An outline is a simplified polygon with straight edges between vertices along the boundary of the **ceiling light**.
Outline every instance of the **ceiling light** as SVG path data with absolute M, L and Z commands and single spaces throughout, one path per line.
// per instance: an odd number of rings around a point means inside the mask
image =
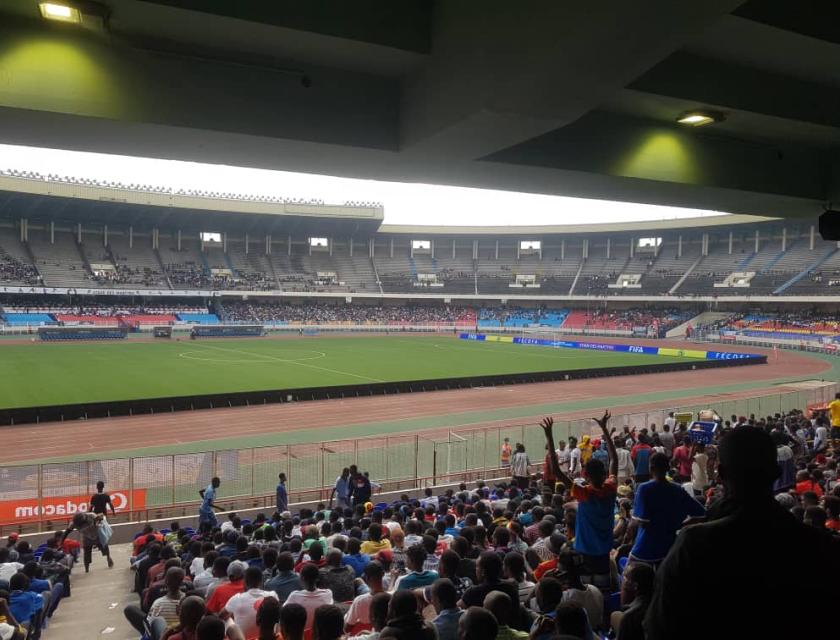
M 677 118 L 677 122 L 683 125 L 695 127 L 703 126 L 724 120 L 723 114 L 706 111 L 690 111 L 682 114 Z
M 42 17 L 49 20 L 74 23 L 81 23 L 81 18 L 80 13 L 78 9 L 65 4 L 48 2 L 44 2 L 39 4 Z

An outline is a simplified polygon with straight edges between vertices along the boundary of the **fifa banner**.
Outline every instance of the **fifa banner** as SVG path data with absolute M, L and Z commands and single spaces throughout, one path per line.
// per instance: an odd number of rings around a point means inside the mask
M 460 333 L 459 338 L 463 340 L 490 342 L 497 342 L 547 347 L 631 353 L 692 358 L 710 360 L 738 360 L 755 359 L 763 357 L 757 354 L 733 352 L 707 351 L 646 346 L 591 342 L 540 339 L 515 336 L 504 336 L 469 333 Z
M 43 519 L 70 520 L 75 513 L 87 511 L 90 505 L 90 494 L 83 495 L 43 497 L 39 502 L 38 498 L 0 501 L 0 522 L 7 524 L 14 524 Z M 119 513 L 127 510 L 131 507 L 135 510 L 146 508 L 146 489 L 135 489 L 131 490 L 120 490 L 109 492 L 115 511 Z

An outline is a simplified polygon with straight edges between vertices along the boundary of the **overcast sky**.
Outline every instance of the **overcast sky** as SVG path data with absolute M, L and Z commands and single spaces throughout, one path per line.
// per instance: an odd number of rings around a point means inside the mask
M 5 145 L 0 145 L 0 167 L 80 177 L 143 183 L 162 186 L 301 198 L 319 198 L 330 204 L 339 204 L 349 200 L 383 202 L 386 224 L 467 225 L 530 225 L 619 222 L 707 216 L 721 213 L 700 210 L 492 190 L 410 183 L 388 182 L 177 161 Z

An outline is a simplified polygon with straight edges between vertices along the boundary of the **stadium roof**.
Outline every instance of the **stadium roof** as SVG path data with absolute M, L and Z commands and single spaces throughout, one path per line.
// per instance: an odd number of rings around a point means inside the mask
M 103 224 L 191 228 L 201 227 L 209 231 L 248 231 L 352 235 L 356 234 L 369 235 L 376 231 L 383 219 L 383 208 L 372 203 L 366 206 L 359 204 L 332 205 L 319 202 L 259 198 L 236 194 L 209 193 L 146 187 L 130 188 L 126 185 L 112 184 L 107 186 L 90 180 L 50 179 L 39 174 L 12 175 L 0 170 L 0 218 L 22 218 L 64 220 Z
M 84 26 L 49 23 L 40 17 L 36 0 L 4 0 L 0 6 L 0 140 L 12 143 L 391 180 L 484 187 L 693 207 L 759 215 L 812 217 L 838 195 L 837 147 L 840 142 L 840 36 L 840 3 L 817 0 L 707 0 L 701 3 L 649 0 L 642 2 L 455 2 L 424 0 L 358 0 L 352 3 L 230 2 L 223 0 L 104 0 L 84 3 Z M 674 121 L 683 112 L 696 109 L 719 113 L 723 120 L 704 127 L 684 128 Z

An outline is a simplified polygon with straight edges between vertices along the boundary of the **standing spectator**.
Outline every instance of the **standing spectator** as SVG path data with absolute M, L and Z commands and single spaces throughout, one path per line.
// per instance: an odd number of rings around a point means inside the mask
M 336 478 L 330 497 L 330 507 L 334 498 L 336 502 L 336 509 L 342 511 L 350 506 L 350 494 L 351 490 L 350 479 L 350 468 L 344 468 L 339 477 Z
M 90 500 L 90 511 L 95 514 L 105 516 L 107 513 L 107 508 L 110 507 L 112 515 L 116 515 L 115 509 L 111 500 L 110 495 L 104 492 L 105 483 L 101 480 L 96 483 L 97 493 L 92 496 Z
M 672 463 L 676 471 L 674 480 L 679 483 L 684 483 L 690 481 L 693 461 L 692 452 L 692 443 L 687 437 L 683 440 L 682 444 L 674 449 Z
M 577 439 L 574 437 L 569 437 L 570 461 L 568 476 L 573 479 L 579 477 L 582 471 L 581 456 L 581 451 L 577 445 Z
M 114 563 L 111 557 L 108 545 L 101 542 L 99 535 L 99 527 L 103 520 L 103 516 L 90 513 L 76 513 L 73 517 L 70 527 L 63 534 L 62 543 L 74 529 L 79 531 L 82 537 L 82 541 L 85 572 L 88 573 L 90 565 L 92 561 L 92 551 L 94 547 L 98 547 L 104 557 L 106 557 L 109 569 L 113 567 Z
M 288 510 L 288 494 L 286 488 L 286 474 L 281 472 L 278 476 L 278 483 L 276 489 L 276 504 L 277 512 L 281 514 Z
M 354 507 L 361 505 L 363 505 L 369 501 L 372 494 L 372 487 L 369 479 L 365 474 L 357 473 L 352 479 L 352 487 L 351 491 L 352 503 Z
M 216 494 L 220 486 L 221 482 L 218 477 L 213 477 L 210 484 L 206 488 L 199 491 L 199 494 L 202 499 L 202 503 L 199 509 L 199 529 L 205 528 L 209 530 L 217 526 L 217 520 L 214 511 L 221 511 L 221 507 L 219 507 L 215 504 Z
M 616 478 L 618 459 L 614 444 L 607 427 L 611 414 L 606 410 L 601 419 L 592 418 L 600 427 L 609 451 L 609 471 L 599 460 L 590 460 L 586 465 L 586 474 L 589 481 L 573 481 L 562 473 L 558 474 L 560 481 L 564 483 L 570 491 L 572 497 L 578 501 L 575 529 L 574 547 L 583 557 L 582 575 L 595 582 L 596 586 L 608 588 L 610 580 L 610 562 L 609 557 L 613 544 L 614 515 L 617 490 L 617 482 Z M 547 439 L 553 451 L 553 419 L 549 417 L 540 422 Z
M 701 443 L 696 443 L 693 448 L 692 457 L 692 468 L 691 481 L 695 494 L 702 494 L 709 486 L 708 468 L 709 464 L 709 459 L 705 452 L 705 446 Z
M 500 458 L 500 468 L 508 468 L 510 465 L 512 453 L 512 449 L 509 437 L 504 437 L 503 443 L 501 447 Z
M 620 485 L 625 483 L 629 480 L 634 478 L 635 474 L 635 467 L 630 453 L 625 446 L 624 439 L 620 437 L 615 437 L 614 442 L 618 463 L 617 481 Z
M 663 430 L 659 435 L 659 439 L 663 447 L 664 447 L 666 456 L 670 459 L 672 457 L 675 446 L 675 438 L 671 430 L 674 427 L 666 420 L 663 426 Z M 673 412 L 669 414 L 670 418 L 669 419 L 673 421 Z
M 515 452 L 512 457 L 511 462 L 511 472 L 513 479 L 521 489 L 527 488 L 529 484 L 529 471 L 530 461 L 522 443 L 517 443 Z
M 561 471 L 568 475 L 570 472 L 570 467 L 571 455 L 565 441 L 561 440 L 557 443 L 557 447 L 556 453 L 559 466 Z
M 648 481 L 650 478 L 649 462 L 652 451 L 647 435 L 643 433 L 638 436 L 638 442 L 631 448 L 631 458 L 635 467 L 635 482 L 638 484 Z M 690 463 L 687 472 L 686 479 L 690 476 Z
M 828 406 L 828 410 L 830 419 L 831 427 L 830 437 L 832 441 L 832 445 L 835 451 L 840 449 L 840 392 L 835 394 L 835 398 Z
M 669 465 L 667 457 L 663 454 L 654 454 L 651 460 L 651 468 L 653 479 L 637 487 L 633 511 L 633 517 L 639 525 L 638 533 L 633 547 L 630 553 L 630 561 L 647 563 L 655 568 L 664 559 L 675 540 L 677 531 L 683 526 L 687 519 L 698 519 L 704 517 L 705 509 L 678 484 L 670 482 L 667 476 Z

